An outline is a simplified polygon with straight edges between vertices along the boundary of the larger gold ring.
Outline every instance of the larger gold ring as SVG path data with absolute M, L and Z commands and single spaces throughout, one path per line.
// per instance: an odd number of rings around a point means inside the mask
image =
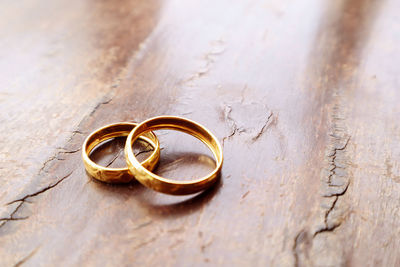
M 111 138 L 123 136 L 127 136 L 137 125 L 136 123 L 124 122 L 119 122 L 121 123 L 110 124 L 100 128 L 91 133 L 86 139 L 83 144 L 82 151 L 82 158 L 87 172 L 93 177 L 101 181 L 111 183 L 125 183 L 129 182 L 134 178 L 127 168 L 110 168 L 101 166 L 92 161 L 89 157 L 90 152 L 99 144 Z M 141 135 L 140 138 L 150 144 L 154 150 L 150 156 L 145 161 L 140 164 L 152 171 L 156 166 L 160 156 L 160 147 L 157 137 L 151 132 Z
M 161 116 L 159 117 L 151 118 L 139 124 L 127 137 L 125 148 L 125 155 L 128 167 L 130 171 L 141 184 L 159 192 L 175 195 L 181 195 L 192 194 L 207 189 L 216 182 L 222 168 L 223 158 L 222 148 L 216 137 L 208 130 L 203 126 L 191 120 L 173 116 Z M 191 181 L 179 181 L 167 179 L 159 176 L 153 173 L 141 165 L 135 156 L 132 149 L 132 145 L 143 133 L 161 129 L 168 129 L 181 131 L 189 134 L 197 138 L 207 145 L 211 150 L 216 160 L 216 168 L 208 175 L 199 179 Z

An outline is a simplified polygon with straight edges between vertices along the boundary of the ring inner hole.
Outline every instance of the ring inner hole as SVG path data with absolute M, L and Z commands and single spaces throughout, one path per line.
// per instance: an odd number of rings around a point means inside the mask
M 126 167 L 126 163 L 124 153 L 124 148 L 126 140 L 126 137 L 116 137 L 104 141 L 97 145 L 91 152 L 89 156 L 91 160 L 97 164 L 105 167 L 116 168 L 122 168 Z M 144 141 L 138 139 L 133 145 L 133 150 L 135 154 L 140 162 L 144 161 L 147 157 L 151 155 L 153 148 L 151 145 Z
M 154 171 L 154 173 L 162 177 L 174 180 L 185 181 L 195 180 L 203 177 L 209 174 L 214 170 L 216 165 L 214 157 L 208 146 L 198 139 L 188 134 L 174 130 L 156 130 L 154 132 L 159 140 L 161 149 L 161 155 L 159 165 Z M 133 147 L 135 148 L 135 143 Z

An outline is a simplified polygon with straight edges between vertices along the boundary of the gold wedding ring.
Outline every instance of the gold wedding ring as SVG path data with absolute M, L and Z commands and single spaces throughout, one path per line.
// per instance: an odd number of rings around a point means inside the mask
M 149 119 L 137 125 L 128 136 L 126 140 L 125 151 L 126 162 L 130 171 L 138 181 L 147 187 L 159 192 L 175 195 L 181 195 L 192 194 L 206 189 L 215 183 L 221 171 L 223 160 L 222 148 L 216 137 L 208 130 L 203 126 L 191 120 L 173 116 L 161 116 Z M 197 138 L 207 145 L 213 153 L 216 160 L 216 168 L 208 175 L 199 179 L 191 181 L 179 181 L 163 178 L 151 172 L 151 169 L 147 169 L 145 165 L 140 163 L 135 156 L 133 152 L 132 145 L 140 136 L 147 132 L 162 129 L 166 129 L 182 131 Z
M 126 136 L 139 124 L 127 122 L 119 122 L 121 123 L 110 124 L 100 128 L 91 133 L 86 139 L 83 144 L 82 151 L 82 156 L 85 167 L 88 173 L 93 177 L 101 181 L 111 183 L 125 183 L 129 182 L 134 178 L 127 168 L 110 168 L 101 166 L 92 161 L 89 157 L 90 152 L 99 144 L 111 138 L 123 136 Z M 143 162 L 138 164 L 146 169 L 153 170 L 157 165 L 160 155 L 160 146 L 157 138 L 151 131 L 138 137 L 151 145 L 154 150 L 150 156 Z

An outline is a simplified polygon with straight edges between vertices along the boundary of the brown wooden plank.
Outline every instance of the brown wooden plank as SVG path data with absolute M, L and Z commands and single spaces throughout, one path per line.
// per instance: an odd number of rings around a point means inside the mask
M 9 1 L 1 9 L 0 40 L 1 163 L 0 168 L 0 265 L 91 265 L 200 266 L 204 265 L 241 266 L 398 266 L 400 178 L 399 67 L 400 51 L 400 3 L 394 0 L 284 1 L 71 1 L 60 0 L 45 4 L 35 0 Z M 182 115 L 204 124 L 223 142 L 225 159 L 221 182 L 211 190 L 195 196 L 177 197 L 155 193 L 134 182 L 128 185 L 109 185 L 95 181 L 86 175 L 80 156 L 80 146 L 89 132 L 105 124 L 120 121 L 138 121 L 161 114 Z M 156 173 L 181 179 L 205 174 L 213 167 L 204 155 L 211 154 L 193 138 L 167 131 L 161 133 L 162 161 Z M 123 164 L 122 142 L 114 142 L 96 153 L 103 163 Z

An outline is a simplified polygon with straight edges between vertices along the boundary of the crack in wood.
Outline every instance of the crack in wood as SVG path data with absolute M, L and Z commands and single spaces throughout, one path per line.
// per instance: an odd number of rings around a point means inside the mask
M 229 105 L 225 105 L 224 113 L 225 118 L 228 122 L 230 125 L 231 130 L 230 134 L 224 137 L 223 136 L 222 143 L 224 145 L 225 140 L 228 139 L 232 138 L 238 131 L 238 127 L 236 122 L 231 116 L 232 110 L 233 110 L 231 106 Z
M 293 246 L 292 248 L 292 252 L 294 256 L 294 266 L 297 267 L 299 266 L 299 256 L 297 250 L 298 245 L 299 241 L 299 238 L 302 233 L 303 230 L 301 230 L 295 237 Z
M 78 148 L 74 150 L 66 151 L 61 151 L 57 153 L 59 154 L 72 154 L 80 151 L 81 149 L 81 147 Z M 62 147 L 61 149 L 63 149 Z
M 23 204 L 23 202 L 20 202 L 18 205 L 10 215 L 8 218 L 1 218 L 0 221 L 4 222 L 0 225 L 0 228 L 6 224 L 6 222 L 11 221 L 20 220 L 24 220 L 28 218 L 28 216 L 24 217 L 17 217 L 17 218 L 13 216 L 16 214 Z
M 46 172 L 45 170 L 48 164 L 55 160 L 57 160 L 61 161 L 65 159 L 58 157 L 62 154 L 73 154 L 78 152 L 82 149 L 80 148 L 76 148 L 78 149 L 62 151 L 57 151 L 54 155 L 50 157 L 43 163 L 41 168 L 39 169 L 38 174 L 39 176 L 42 172 Z M 57 148 L 60 149 L 65 149 L 63 148 Z M 71 138 L 70 140 L 72 140 Z
M 292 248 L 292 253 L 294 257 L 294 266 L 296 267 L 300 266 L 300 255 L 301 257 L 303 251 L 301 250 L 305 250 L 304 254 L 308 259 L 308 255 L 307 251 L 309 248 L 310 244 L 308 232 L 304 229 L 303 229 L 295 236 L 294 241 Z M 304 248 L 302 247 L 304 244 Z
M 14 200 L 6 204 L 6 205 L 10 205 L 17 202 L 21 202 L 19 204 L 10 215 L 9 218 L 4 218 L 0 219 L 0 221 L 4 221 L 3 222 L 0 226 L 0 228 L 4 226 L 7 222 L 11 221 L 24 220 L 29 218 L 28 216 L 26 217 L 19 217 L 15 218 L 14 216 L 22 206 L 25 202 L 30 202 L 26 199 L 37 196 L 53 188 L 69 177 L 74 171 L 71 171 L 70 173 L 64 176 L 56 182 L 46 187 L 45 187 L 38 191 L 24 196 L 24 197 Z
M 270 121 L 274 114 L 272 113 L 274 112 L 270 112 L 270 114 L 267 119 L 266 121 L 260 130 L 252 139 L 253 142 L 257 141 L 264 133 L 269 126 L 270 125 Z
M 295 266 L 298 266 L 311 264 L 313 257 L 309 259 L 309 254 L 312 253 L 313 245 L 313 240 L 322 233 L 332 233 L 339 227 L 342 225 L 343 221 L 339 216 L 334 216 L 333 211 L 337 210 L 338 203 L 341 197 L 346 194 L 350 184 L 350 178 L 344 165 L 346 160 L 346 150 L 350 142 L 351 136 L 342 137 L 335 133 L 339 129 L 335 122 L 334 127 L 334 134 L 330 135 L 332 139 L 333 147 L 329 149 L 332 150 L 327 154 L 329 166 L 328 170 L 330 172 L 325 176 L 324 181 L 326 184 L 328 190 L 334 187 L 334 192 L 329 191 L 324 193 L 321 197 L 328 198 L 333 198 L 333 200 L 329 206 L 324 212 L 322 226 L 313 231 L 312 239 L 308 240 L 308 237 L 304 237 L 304 230 L 301 230 L 295 237 L 292 252 L 294 258 Z M 340 185 L 332 184 L 332 180 L 334 176 L 338 175 L 337 170 L 342 169 L 343 173 L 338 176 L 344 181 Z M 300 249 L 300 244 L 304 243 L 308 243 L 301 248 Z
M 26 261 L 30 259 L 38 250 L 40 246 L 37 247 L 30 253 L 22 259 L 15 264 L 14 267 L 18 267 L 23 265 L 22 264 L 26 263 Z
M 329 156 L 331 159 L 330 163 L 333 165 L 332 169 L 330 169 L 330 173 L 328 177 L 328 186 L 331 186 L 331 180 L 334 175 L 336 175 L 336 168 L 339 168 L 336 163 L 337 152 L 340 151 L 342 151 L 346 149 L 348 144 L 350 140 L 350 137 L 348 137 L 345 143 L 342 147 L 338 148 L 334 148 L 333 153 L 330 155 Z
M 224 119 L 228 124 L 230 128 L 230 133 L 222 138 L 222 145 L 224 146 L 226 140 L 232 139 L 235 135 L 241 135 L 242 133 L 255 134 L 250 138 L 253 143 L 259 140 L 265 133 L 270 126 L 276 122 L 276 118 L 275 114 L 263 105 L 260 109 L 257 103 L 251 103 L 243 104 L 243 98 L 240 102 L 232 104 L 239 104 L 238 108 L 244 108 L 241 114 L 244 114 L 244 112 L 259 112 L 257 120 L 252 122 L 256 124 L 248 127 L 246 123 L 237 120 L 232 117 L 233 107 L 229 104 L 225 104 L 223 109 Z M 256 105 L 256 111 L 254 111 L 254 105 Z M 267 116 L 263 115 L 267 113 Z M 268 112 L 265 111 L 266 108 Z M 239 122 L 241 124 L 239 127 Z M 266 120 L 263 122 L 261 121 Z
M 36 196 L 45 192 L 53 188 L 59 184 L 71 175 L 74 171 L 71 171 L 71 172 L 60 179 L 56 182 L 46 187 L 45 187 L 38 191 L 24 196 L 24 197 L 14 200 L 6 204 L 8 205 L 21 201 L 21 202 L 25 202 L 27 198 L 30 198 Z
M 110 103 L 113 99 L 113 96 L 112 96 L 107 99 L 106 97 L 102 97 L 104 98 L 98 103 L 97 104 L 90 113 L 89 113 L 87 117 L 91 117 L 102 105 L 106 105 Z

